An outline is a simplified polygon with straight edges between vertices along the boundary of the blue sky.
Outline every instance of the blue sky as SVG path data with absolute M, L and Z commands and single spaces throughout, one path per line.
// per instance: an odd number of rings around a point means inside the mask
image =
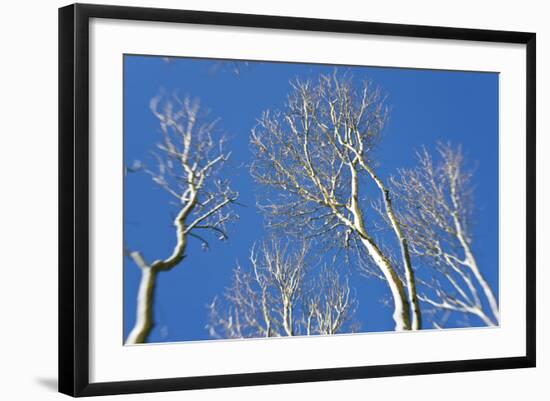
M 240 220 L 230 228 L 230 240 L 223 242 L 212 241 L 210 251 L 202 251 L 199 242 L 192 239 L 183 263 L 172 271 L 159 274 L 155 304 L 155 319 L 157 323 L 150 337 L 150 342 L 179 341 L 210 339 L 205 326 L 208 320 L 206 305 L 230 283 L 231 271 L 238 261 L 244 263 L 254 242 L 268 236 L 263 217 L 256 208 L 256 186 L 249 174 L 248 166 L 252 156 L 249 144 L 250 130 L 263 110 L 281 108 L 290 89 L 289 80 L 296 78 L 315 78 L 321 73 L 332 73 L 334 66 L 307 64 L 252 62 L 241 66 L 237 75 L 232 65 L 214 60 L 183 58 L 170 58 L 168 62 L 161 57 L 126 55 L 124 61 L 124 159 L 128 166 L 135 160 L 151 162 L 150 152 L 159 140 L 158 121 L 149 110 L 149 100 L 162 90 L 200 98 L 202 106 L 210 108 L 212 117 L 220 117 L 220 126 L 230 139 L 227 146 L 232 151 L 230 171 L 231 186 L 240 192 L 239 201 L 247 206 L 238 209 Z M 476 166 L 474 178 L 476 207 L 473 245 L 479 264 L 498 297 L 498 73 L 486 73 L 367 67 L 339 67 L 339 71 L 350 71 L 357 80 L 367 78 L 381 87 L 391 108 L 390 120 L 384 131 L 384 137 L 377 152 L 379 164 L 377 171 L 384 180 L 401 168 L 415 165 L 414 150 L 424 145 L 432 148 L 438 140 L 461 144 L 470 161 Z M 150 260 L 166 257 L 171 251 L 174 241 L 173 218 L 177 210 L 169 196 L 145 174 L 136 173 L 125 176 L 124 225 L 125 247 L 140 251 Z M 385 283 L 353 273 L 351 282 L 356 291 L 359 304 L 357 315 L 362 324 L 362 331 L 385 331 L 394 328 L 390 309 L 380 301 L 389 293 Z M 135 302 L 140 275 L 139 269 L 130 259 L 124 259 L 124 339 L 132 328 L 135 320 Z M 448 323 L 452 326 L 461 326 L 460 320 L 453 317 Z

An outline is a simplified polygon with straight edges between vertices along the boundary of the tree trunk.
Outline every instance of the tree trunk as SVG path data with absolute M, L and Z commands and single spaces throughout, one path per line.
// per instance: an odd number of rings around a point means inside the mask
M 353 164 L 350 169 L 351 175 L 351 195 L 350 210 L 353 215 L 353 224 L 355 229 L 359 235 L 363 244 L 372 258 L 383 274 L 389 286 L 394 303 L 394 309 L 393 318 L 395 322 L 395 331 L 407 330 L 411 330 L 410 305 L 402 282 L 394 268 L 388 259 L 368 234 L 364 222 L 362 211 L 359 205 L 359 184 L 357 172 Z
M 382 181 L 366 163 L 361 163 L 375 182 L 381 193 L 383 198 L 387 216 L 391 224 L 393 230 L 399 242 L 403 263 L 408 294 L 409 303 L 412 310 L 412 330 L 417 330 L 421 329 L 422 325 L 421 310 L 416 288 L 416 283 L 415 274 L 412 265 L 407 240 L 402 230 L 394 211 L 389 191 Z
M 157 276 L 160 271 L 169 271 L 179 264 L 185 256 L 185 251 L 187 243 L 187 239 L 185 223 L 185 219 L 195 205 L 196 199 L 196 192 L 194 192 L 190 201 L 179 213 L 174 222 L 176 229 L 177 242 L 171 256 L 164 260 L 158 260 L 149 265 L 138 251 L 131 252 L 130 256 L 141 270 L 142 274 L 137 300 L 136 322 L 134 327 L 126 340 L 126 344 L 146 343 L 154 325 L 153 312 L 153 306 Z
M 151 267 L 142 267 L 141 269 L 142 275 L 138 293 L 137 302 L 136 322 L 126 341 L 126 344 L 131 344 L 146 343 L 151 332 L 154 326 L 153 309 L 153 302 L 158 270 Z
M 393 316 L 396 331 L 411 330 L 410 307 L 403 284 L 389 261 L 382 253 L 378 247 L 374 244 L 370 238 L 361 238 L 362 242 L 378 267 L 379 267 L 385 277 L 391 292 L 394 303 L 394 311 Z

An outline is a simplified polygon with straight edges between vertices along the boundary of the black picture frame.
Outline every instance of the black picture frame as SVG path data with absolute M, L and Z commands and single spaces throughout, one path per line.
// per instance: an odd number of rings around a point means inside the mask
M 536 115 L 536 34 L 532 33 L 333 20 L 164 9 L 74 4 L 59 9 L 59 391 L 72 396 L 85 396 L 244 386 L 412 375 L 534 367 L 536 362 L 535 269 L 536 224 L 535 137 Z M 393 36 L 524 44 L 526 48 L 526 148 L 527 152 L 526 203 L 527 266 L 526 289 L 526 355 L 519 357 L 452 361 L 273 372 L 94 383 L 89 382 L 89 305 L 89 141 L 89 23 L 91 18 L 150 21 L 230 26 Z

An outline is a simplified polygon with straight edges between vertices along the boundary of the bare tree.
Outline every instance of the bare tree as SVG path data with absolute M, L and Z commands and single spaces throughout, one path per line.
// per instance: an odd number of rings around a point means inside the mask
M 277 199 L 270 199 L 264 207 L 270 216 L 272 226 L 284 227 L 288 231 L 319 238 L 343 238 L 345 246 L 356 243 L 364 249 L 389 286 L 392 296 L 394 307 L 393 317 L 396 330 L 420 329 L 421 325 L 421 315 L 407 241 L 393 208 L 389 190 L 375 171 L 371 157 L 380 137 L 387 118 L 387 111 L 380 90 L 365 82 L 360 86 L 354 87 L 351 77 L 339 76 L 336 72 L 331 76 L 321 75 L 316 83 L 298 81 L 291 83 L 292 89 L 283 111 L 265 111 L 252 132 L 252 146 L 256 157 L 251 169 L 253 175 L 257 181 L 275 190 Z M 367 192 L 366 187 L 373 182 L 384 205 L 384 212 L 399 244 L 404 280 L 400 278 L 400 265 L 391 262 L 369 228 Z
M 472 249 L 471 217 L 473 210 L 473 188 L 470 182 L 472 173 L 465 169 L 464 157 L 460 147 L 455 148 L 448 144 L 439 144 L 437 151 L 439 159 L 436 163 L 425 148 L 417 154 L 419 165 L 412 169 L 400 169 L 398 177 L 392 179 L 392 187 L 399 199 L 400 217 L 413 254 L 417 256 L 434 269 L 434 276 L 428 281 L 424 282 L 428 293 L 418 296 L 420 300 L 437 309 L 441 310 L 461 312 L 477 316 L 487 325 L 492 326 L 499 323 L 499 307 L 495 296 L 480 268 Z
M 325 266 L 317 277 L 313 287 L 305 298 L 305 335 L 319 334 L 326 335 L 336 334 L 340 332 L 356 332 L 359 328 L 358 322 L 351 321 L 358 303 L 355 299 L 350 286 L 348 277 L 341 278 L 337 271 L 332 267 Z
M 216 128 L 216 120 L 209 121 L 205 113 L 201 113 L 199 101 L 187 97 L 182 99 L 175 95 L 160 95 L 153 98 L 150 103 L 151 110 L 159 121 L 161 141 L 157 144 L 157 151 L 153 153 L 157 163 L 156 168 L 151 169 L 140 163 L 135 164 L 151 176 L 154 182 L 175 198 L 178 206 L 178 211 L 174 221 L 175 244 L 172 253 L 167 257 L 149 263 L 139 251 L 127 251 L 129 256 L 141 270 L 142 275 L 137 300 L 136 322 L 126 341 L 128 344 L 145 343 L 154 325 L 153 309 L 156 281 L 159 272 L 168 271 L 179 265 L 185 257 L 189 237 L 198 238 L 207 249 L 208 243 L 202 232 L 211 232 L 222 241 L 227 238 L 226 225 L 237 217 L 229 206 L 236 201 L 238 194 L 229 188 L 228 181 L 220 178 L 220 169 L 228 159 L 230 154 L 224 150 L 224 138 L 215 138 Z
M 210 321 L 208 327 L 213 337 L 226 338 L 272 337 L 323 334 L 334 334 L 345 331 L 353 331 L 357 327 L 352 320 L 357 304 L 347 279 L 341 279 L 336 271 L 326 268 L 322 269 L 320 274 L 314 275 L 307 259 L 307 250 L 304 245 L 296 252 L 291 251 L 288 244 L 284 245 L 276 241 L 260 244 L 259 249 L 253 248 L 250 255 L 250 268 L 243 268 L 239 266 L 233 271 L 232 283 L 221 298 L 215 298 L 209 307 Z

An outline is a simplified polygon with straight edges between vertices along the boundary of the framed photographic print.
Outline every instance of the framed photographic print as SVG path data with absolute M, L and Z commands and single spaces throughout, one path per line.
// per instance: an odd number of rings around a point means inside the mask
M 175 10 L 77 4 L 59 9 L 59 81 L 60 89 L 59 390 L 65 394 L 81 396 L 530 367 L 535 366 L 535 33 L 530 33 Z

